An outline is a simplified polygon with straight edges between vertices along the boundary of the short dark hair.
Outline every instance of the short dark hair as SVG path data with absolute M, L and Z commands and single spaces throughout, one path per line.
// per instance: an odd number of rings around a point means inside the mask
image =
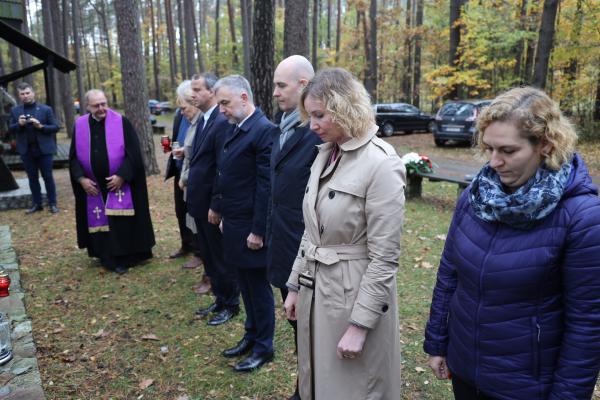
M 22 82 L 17 85 L 17 90 L 19 91 L 23 91 L 29 89 L 33 91 L 34 91 L 32 85 L 26 82 Z
M 213 88 L 218 80 L 217 76 L 215 74 L 208 72 L 205 73 L 195 74 L 191 77 L 191 80 L 195 80 L 204 79 L 205 87 L 209 90 L 213 90 Z

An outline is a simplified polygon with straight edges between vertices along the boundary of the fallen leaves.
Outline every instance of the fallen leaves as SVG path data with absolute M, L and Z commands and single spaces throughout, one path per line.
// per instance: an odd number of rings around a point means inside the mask
M 145 379 L 141 380 L 138 386 L 140 390 L 144 390 L 154 384 L 154 380 L 152 379 L 147 378 Z

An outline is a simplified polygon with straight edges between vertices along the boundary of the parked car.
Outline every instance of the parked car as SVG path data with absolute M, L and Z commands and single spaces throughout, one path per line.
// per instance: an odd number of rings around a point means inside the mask
M 476 129 L 475 122 L 482 109 L 490 104 L 491 100 L 458 100 L 456 101 L 449 101 L 442 106 L 436 115 L 433 132 L 434 141 L 437 146 L 444 146 L 448 140 L 462 142 L 473 143 L 476 133 Z
M 162 112 L 161 106 L 159 105 L 160 103 L 159 101 L 154 99 L 150 99 L 148 102 L 148 105 L 150 113 L 154 115 L 160 115 Z
M 168 112 L 173 111 L 173 107 L 171 103 L 168 101 L 163 101 L 158 103 L 159 107 L 160 105 L 161 112 Z
M 380 129 L 382 135 L 388 137 L 392 135 L 396 132 L 400 131 L 406 134 L 416 131 L 430 131 L 431 125 L 434 118 L 430 115 L 423 112 L 416 107 L 406 103 L 391 103 L 387 104 L 376 104 L 373 106 L 376 114 L 376 122 Z

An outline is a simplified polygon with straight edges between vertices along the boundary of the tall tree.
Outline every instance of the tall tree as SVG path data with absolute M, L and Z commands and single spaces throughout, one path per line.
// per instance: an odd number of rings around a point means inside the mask
M 123 96 L 125 113 L 138 134 L 146 175 L 156 174 L 160 172 L 156 159 L 151 127 L 149 122 L 150 116 L 148 106 L 148 96 L 146 74 L 144 63 L 143 48 L 140 21 L 141 17 L 137 0 L 119 0 L 113 2 L 117 21 L 118 42 L 120 51 Z
M 341 0 L 337 0 L 336 24 L 336 42 L 335 61 L 338 62 L 339 58 L 340 49 L 341 37 L 341 25 L 342 21 L 341 16 L 342 13 Z
M 182 0 L 177 0 L 177 7 L 178 17 L 177 19 L 178 23 L 178 27 L 179 35 L 178 33 L 179 41 L 180 65 L 181 65 L 182 79 L 186 80 L 185 79 L 190 76 L 188 72 L 186 60 L 187 49 L 186 44 L 187 36 L 187 32 L 185 28 L 184 18 L 183 15 L 184 13 Z
M 274 13 L 275 9 L 273 0 L 262 0 L 255 3 L 253 22 L 254 27 L 253 29 L 252 46 L 254 55 L 251 61 L 251 74 L 252 78 L 250 82 L 254 93 L 254 98 L 256 105 L 260 107 L 269 118 L 272 116 L 272 91 L 273 93 L 272 81 L 274 66 Z
M 106 0 L 99 0 L 96 4 L 90 3 L 96 12 L 100 21 L 100 27 L 106 48 L 108 61 L 108 75 L 110 82 L 110 94 L 112 102 L 115 106 L 117 102 L 116 87 L 114 79 L 113 65 L 113 53 L 110 35 L 109 18 L 107 14 L 107 9 Z
M 30 35 L 27 14 L 27 8 L 26 1 L 22 1 L 22 12 L 24 17 L 23 20 L 21 30 L 25 35 Z M 25 51 L 21 50 L 21 63 L 23 68 L 29 68 L 32 64 L 32 59 L 31 54 Z M 23 76 L 23 80 L 31 84 L 33 83 L 33 75 L 28 75 L 24 77 Z
M 526 39 L 522 38 L 519 42 L 515 50 L 515 59 L 516 61 L 514 69 L 514 73 L 521 84 L 523 58 L 525 47 Z M 519 28 L 523 31 L 525 30 L 526 26 L 527 10 L 528 0 L 520 0 L 521 2 L 520 6 L 519 21 Z
M 596 88 L 595 93 L 595 98 L 593 115 L 593 119 L 596 121 L 600 121 L 600 72 L 597 72 Z
M 318 11 L 319 7 L 319 0 L 313 0 L 312 19 L 312 37 L 311 56 L 311 60 L 314 68 L 317 69 L 318 67 L 317 48 L 318 50 L 318 28 L 319 18 L 318 20 L 319 15 Z
M 229 28 L 231 37 L 232 45 L 232 56 L 233 68 L 237 69 L 239 62 L 237 51 L 237 44 L 235 24 L 235 14 L 233 5 L 231 0 L 227 0 L 228 17 L 229 23 Z
M 45 47 L 54 48 L 54 37 L 53 28 L 51 7 L 47 6 L 42 8 L 42 20 L 44 40 Z M 46 102 L 52 106 L 56 110 L 59 105 L 58 97 L 56 72 L 54 68 L 48 68 L 48 80 L 51 84 L 47 87 Z M 18 62 L 17 54 L 11 55 L 11 62 Z M 55 113 L 60 122 L 64 122 L 60 113 Z
M 308 57 L 309 53 L 308 26 L 308 0 L 291 1 L 287 0 L 284 13 L 284 44 L 283 49 L 284 57 L 288 57 L 296 54 Z
M 187 76 L 190 77 L 198 71 L 195 64 L 194 44 L 196 35 L 196 30 L 194 20 L 194 9 L 193 0 L 183 0 L 183 19 L 185 35 L 185 48 L 187 68 Z
M 64 118 L 63 120 L 68 136 L 71 137 L 72 131 L 74 124 L 74 115 L 72 94 L 70 78 L 68 74 L 57 72 L 57 77 L 59 92 L 59 100 L 62 106 Z M 63 21 L 61 13 L 61 9 L 58 0 L 49 0 L 51 11 L 53 38 L 53 43 L 52 47 L 54 51 L 63 56 L 66 55 L 63 36 Z M 57 105 L 55 109 L 56 111 L 59 107 Z
M 165 0 L 165 16 L 167 28 L 167 32 L 169 53 L 169 61 L 170 81 L 171 87 L 175 87 L 176 83 L 176 79 L 178 72 L 177 58 L 176 49 L 176 39 L 173 21 L 172 9 L 172 5 L 171 0 Z
M 72 21 L 73 43 L 75 62 L 78 67 L 75 72 L 76 73 L 77 89 L 77 99 L 79 100 L 80 108 L 80 113 L 85 110 L 84 97 L 84 91 L 82 66 L 81 49 L 81 44 L 79 28 L 81 24 L 80 19 L 79 4 L 79 0 L 71 0 L 72 13 Z
M 415 30 L 414 43 L 414 51 L 413 74 L 413 81 L 412 104 L 417 107 L 420 107 L 420 91 L 421 69 L 421 52 L 422 38 L 423 20 L 424 0 L 416 0 Z
M 533 75 L 533 69 L 535 57 L 536 50 L 536 41 L 529 39 L 527 42 L 525 58 L 525 64 L 521 80 L 524 82 L 530 83 L 532 79 Z M 538 30 L 538 20 L 539 14 L 538 5 L 534 3 L 531 6 L 529 18 L 528 28 L 528 32 L 532 33 Z
M 216 0 L 215 7 L 215 49 L 214 66 L 215 72 L 218 76 L 220 72 L 219 65 L 221 61 L 219 57 L 220 47 L 220 22 L 219 24 L 220 18 L 220 0 Z
M 196 15 L 195 7 L 192 6 L 191 11 L 191 18 L 194 23 L 193 28 L 194 40 L 196 48 L 198 65 L 200 72 L 205 72 L 205 67 L 203 58 L 202 39 L 202 34 L 196 28 L 196 18 L 195 13 Z M 205 15 L 200 15 L 200 21 L 204 16 Z M 207 3 L 205 2 L 200 2 L 200 5 Z
M 160 67 L 159 62 L 160 56 L 157 42 L 157 38 L 155 22 L 154 4 L 154 0 L 149 0 L 150 22 L 149 20 L 150 25 L 152 54 L 153 62 L 153 68 L 154 88 L 155 90 L 154 95 L 156 99 L 161 99 L 160 83 L 159 79 L 160 71 Z
M 466 4 L 468 0 L 450 0 L 450 14 L 449 27 L 450 31 L 449 52 L 449 65 L 454 68 L 458 66 L 460 58 L 460 54 L 459 49 L 461 37 L 461 27 L 460 22 L 462 7 Z M 455 98 L 459 97 L 460 90 L 459 86 L 455 86 L 448 96 L 450 98 Z
M 543 89 L 546 85 L 550 55 L 552 51 L 555 31 L 555 25 L 559 2 L 559 0 L 545 0 L 542 15 L 542 19 L 539 33 L 537 50 L 535 62 L 534 73 L 532 84 L 535 86 Z
M 331 47 L 331 37 L 332 17 L 332 0 L 327 0 L 327 26 L 326 45 L 329 50 Z
M 242 27 L 243 50 L 244 72 L 245 77 L 252 82 L 252 70 L 250 64 L 250 49 L 252 42 L 252 10 L 253 8 L 251 0 L 240 0 L 241 7 Z
M 402 99 L 406 102 L 410 102 L 412 95 L 413 60 L 412 53 L 412 17 L 413 13 L 412 8 L 412 0 L 406 0 L 405 30 L 403 64 L 404 74 L 402 81 Z
M 370 95 L 373 102 L 377 102 L 377 81 L 378 77 L 377 52 L 377 0 L 371 0 L 369 10 L 369 29 L 368 33 L 369 38 L 368 43 L 368 49 L 366 49 L 368 56 L 367 68 L 365 72 L 365 80 L 364 78 L 365 87 Z M 365 37 L 367 34 L 365 30 Z

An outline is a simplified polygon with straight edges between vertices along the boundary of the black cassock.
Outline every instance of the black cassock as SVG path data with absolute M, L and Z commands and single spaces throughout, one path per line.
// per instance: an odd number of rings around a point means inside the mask
M 113 269 L 117 266 L 130 267 L 153 256 L 151 250 L 155 243 L 154 233 L 150 216 L 145 172 L 137 136 L 129 121 L 123 116 L 123 125 L 125 149 L 126 155 L 116 174 L 130 184 L 135 212 L 135 216 L 108 216 L 109 226 L 109 232 L 101 232 L 89 233 L 88 228 L 86 208 L 87 196 L 78 179 L 86 175 L 75 153 L 76 145 L 76 135 L 73 135 L 70 151 L 70 174 L 76 205 L 77 240 L 79 248 L 87 248 L 89 257 L 98 257 L 102 264 L 108 268 Z M 105 201 L 108 191 L 105 178 L 110 176 L 107 149 L 105 137 L 104 121 L 97 121 L 90 116 L 90 160 L 94 174 Z

